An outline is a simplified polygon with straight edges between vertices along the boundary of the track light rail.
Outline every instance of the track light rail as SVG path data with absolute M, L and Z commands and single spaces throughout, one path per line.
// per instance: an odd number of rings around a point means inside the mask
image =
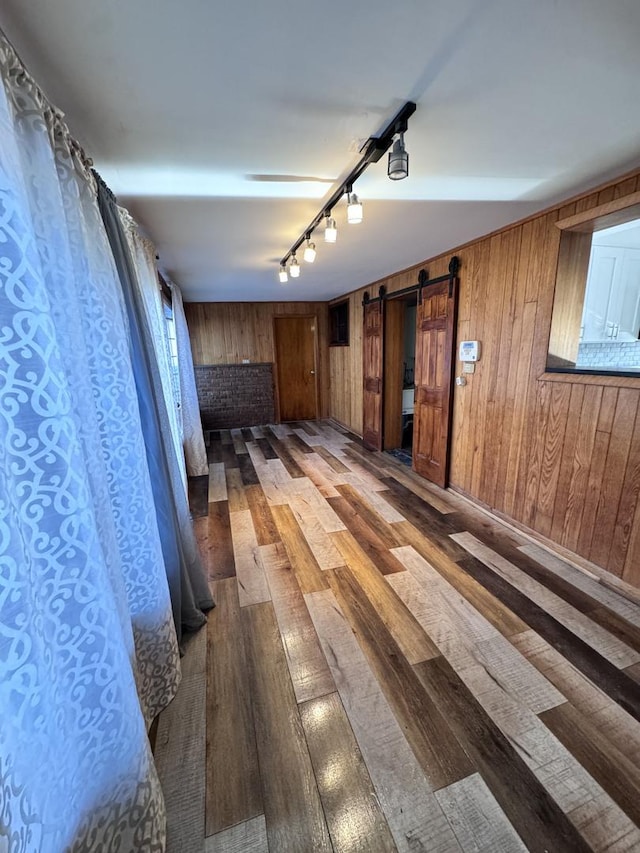
M 305 241 L 310 239 L 312 233 L 326 217 L 330 216 L 333 208 L 346 192 L 352 193 L 355 181 L 361 176 L 368 166 L 379 161 L 392 144 L 396 135 L 403 133 L 407 130 L 408 119 L 416 111 L 416 103 L 408 101 L 404 105 L 382 131 L 379 136 L 369 138 L 360 149 L 362 156 L 358 163 L 336 189 L 318 213 L 283 257 L 280 262 L 281 268 L 285 267 L 290 258 L 295 254 Z

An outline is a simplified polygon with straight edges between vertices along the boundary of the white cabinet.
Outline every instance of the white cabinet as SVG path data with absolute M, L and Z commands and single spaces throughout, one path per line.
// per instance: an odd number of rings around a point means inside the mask
M 611 340 L 629 341 L 638 339 L 640 326 L 640 249 L 602 246 L 593 246 L 591 252 L 582 323 L 582 340 L 586 342 Z

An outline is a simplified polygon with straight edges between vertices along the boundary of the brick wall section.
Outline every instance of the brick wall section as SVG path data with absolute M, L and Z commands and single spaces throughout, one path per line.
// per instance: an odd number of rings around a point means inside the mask
M 202 422 L 204 430 L 241 427 L 275 422 L 273 367 L 272 363 L 253 363 L 194 366 L 197 391 Z

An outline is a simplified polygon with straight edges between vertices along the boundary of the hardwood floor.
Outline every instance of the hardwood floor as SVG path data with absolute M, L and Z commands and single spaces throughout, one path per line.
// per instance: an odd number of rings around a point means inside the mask
M 159 717 L 155 753 L 167 805 L 168 853 L 295 853 L 371 851 L 640 851 L 640 607 L 637 595 L 625 595 L 488 517 L 455 494 L 438 490 L 387 455 L 364 450 L 358 438 L 327 422 L 304 422 L 213 432 L 208 435 L 209 476 L 189 484 L 194 524 L 217 605 L 209 615 L 207 628 L 189 640 L 183 662 L 183 682 L 174 703 Z

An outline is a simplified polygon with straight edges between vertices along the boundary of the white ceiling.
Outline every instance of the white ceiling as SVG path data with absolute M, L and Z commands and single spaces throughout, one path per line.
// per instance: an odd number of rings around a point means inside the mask
M 363 285 L 527 215 L 571 193 L 640 163 L 640 47 L 640 1 L 632 0 L 472 0 L 324 0 L 314 3 L 286 0 L 99 0 L 2 0 L 0 25 L 93 159 L 99 172 L 158 246 L 161 267 L 183 288 L 185 300 L 225 301 L 327 299 Z M 406 135 L 411 175 L 402 183 L 386 179 L 386 157 L 366 172 L 355 187 L 364 202 L 365 222 L 347 228 L 342 202 L 334 211 L 339 227 L 338 244 L 328 247 L 317 233 L 318 256 L 315 265 L 304 265 L 300 279 L 279 285 L 276 265 L 332 192 L 332 182 L 345 176 L 357 161 L 360 143 L 379 132 L 407 99 L 419 104 Z

